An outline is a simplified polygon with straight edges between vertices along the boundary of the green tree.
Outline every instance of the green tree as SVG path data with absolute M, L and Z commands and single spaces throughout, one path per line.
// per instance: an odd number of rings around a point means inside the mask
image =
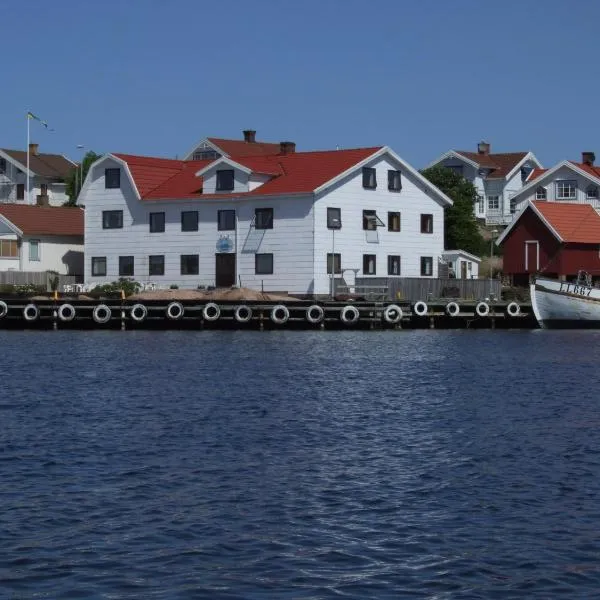
M 65 206 L 76 206 L 78 193 L 84 182 L 90 167 L 101 156 L 92 151 L 88 151 L 83 158 L 81 165 L 74 167 L 65 179 L 66 189 L 66 193 L 69 197 L 69 199 L 65 204 Z
M 422 171 L 423 175 L 432 183 L 453 200 L 453 206 L 445 208 L 445 249 L 461 249 L 476 255 L 486 254 L 486 244 L 480 232 L 474 213 L 475 204 L 478 200 L 478 193 L 473 184 L 451 169 L 439 166 L 435 166 Z

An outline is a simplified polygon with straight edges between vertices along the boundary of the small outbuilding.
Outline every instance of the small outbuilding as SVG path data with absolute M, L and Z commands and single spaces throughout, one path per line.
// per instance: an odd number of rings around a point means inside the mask
M 448 265 L 449 273 L 450 276 L 462 279 L 475 279 L 479 277 L 479 266 L 481 262 L 481 259 L 463 250 L 446 250 L 442 253 L 442 257 Z

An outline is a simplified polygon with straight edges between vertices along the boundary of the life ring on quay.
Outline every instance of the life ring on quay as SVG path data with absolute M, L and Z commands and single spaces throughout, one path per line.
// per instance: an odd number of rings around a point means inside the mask
M 39 316 L 39 311 L 38 307 L 34 304 L 31 303 L 26 305 L 23 309 L 23 316 L 26 321 L 35 321 Z
M 428 305 L 423 301 L 418 301 L 414 304 L 413 309 L 414 311 L 417 316 L 424 316 L 427 314 L 428 310 Z
M 324 318 L 324 310 L 321 306 L 317 305 L 312 305 L 307 308 L 306 313 L 306 317 L 307 321 L 313 324 L 317 324 L 321 322 Z
M 387 323 L 394 324 L 399 323 L 403 316 L 403 311 L 398 305 L 392 304 L 386 307 L 383 314 L 384 319 Z
M 476 312 L 478 316 L 483 317 L 488 316 L 490 309 L 489 305 L 485 302 L 479 302 L 476 306 Z
M 0 319 L 5 317 L 7 315 L 8 311 L 8 306 L 6 302 L 2 301 L 0 301 Z
M 359 311 L 355 306 L 347 305 L 341 311 L 341 320 L 346 324 L 355 324 L 359 319 L 360 315 Z
M 144 321 L 147 316 L 148 311 L 145 305 L 139 303 L 132 306 L 130 313 L 131 318 L 136 322 L 140 322 Z
M 58 310 L 58 317 L 61 321 L 66 322 L 72 321 L 75 317 L 76 313 L 75 308 L 70 303 L 65 303 L 60 306 Z
M 202 315 L 205 320 L 210 322 L 218 320 L 220 316 L 220 310 L 219 306 L 215 303 L 210 302 L 206 304 L 203 310 Z
M 253 313 L 252 309 L 246 305 L 240 305 L 235 308 L 234 312 L 234 316 L 235 320 L 241 323 L 246 323 L 250 321 L 252 317 Z
M 512 302 L 508 304 L 507 308 L 507 312 L 509 316 L 513 316 L 514 317 L 519 315 L 520 313 L 520 305 L 516 302 Z
M 447 315 L 451 317 L 454 317 L 459 315 L 460 309 L 459 305 L 455 302 L 450 302 L 446 305 L 445 310 Z
M 184 314 L 184 309 L 183 305 L 179 302 L 172 302 L 167 306 L 166 313 L 168 318 L 172 320 L 177 320 L 182 318 Z
M 93 308 L 92 318 L 95 322 L 100 324 L 104 324 L 108 322 L 111 318 L 112 312 L 108 306 L 104 304 L 100 304 Z
M 288 308 L 284 305 L 277 305 L 272 308 L 270 315 L 272 321 L 277 324 L 283 324 L 287 322 L 289 318 L 289 312 Z

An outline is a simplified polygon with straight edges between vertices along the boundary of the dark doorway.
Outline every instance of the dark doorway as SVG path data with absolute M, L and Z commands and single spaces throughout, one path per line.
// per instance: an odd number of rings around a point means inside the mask
M 235 285 L 235 253 L 215 253 L 216 261 L 216 287 L 230 287 Z

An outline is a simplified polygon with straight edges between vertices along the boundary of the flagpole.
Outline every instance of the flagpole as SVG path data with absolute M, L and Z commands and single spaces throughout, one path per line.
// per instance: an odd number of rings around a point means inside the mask
M 26 176 L 27 182 L 27 192 L 26 203 L 29 204 L 30 202 L 30 118 L 28 112 L 27 117 L 27 172 Z

